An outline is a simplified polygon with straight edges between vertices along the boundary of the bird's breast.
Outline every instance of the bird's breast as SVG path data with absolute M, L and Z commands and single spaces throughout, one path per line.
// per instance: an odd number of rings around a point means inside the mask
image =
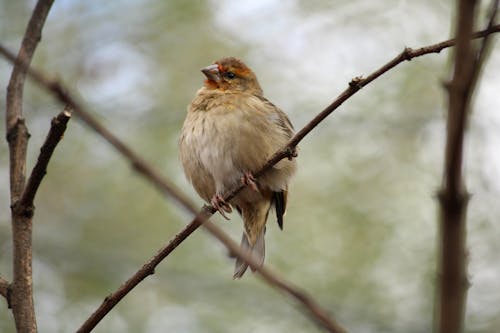
M 256 172 L 276 150 L 284 146 L 288 139 L 289 135 L 277 122 L 281 119 L 279 114 L 271 104 L 262 103 L 262 99 L 249 95 L 233 95 L 227 94 L 209 98 L 202 95 L 197 96 L 193 102 L 184 126 L 184 146 L 188 146 L 189 154 L 212 176 L 217 192 L 224 192 L 232 188 L 239 183 L 244 172 Z M 284 161 L 278 164 L 272 176 L 262 178 L 259 183 L 273 189 L 285 189 L 287 181 L 294 169 L 294 162 Z
M 188 131 L 185 136 L 186 144 L 192 147 L 192 152 L 204 167 L 213 177 L 216 187 L 217 192 L 224 192 L 233 186 L 238 182 L 241 175 L 234 162 L 234 157 L 238 149 L 236 142 L 238 142 L 237 125 L 232 114 L 221 115 L 208 112 L 198 112 L 192 115 L 195 119 L 191 122 L 193 125 Z

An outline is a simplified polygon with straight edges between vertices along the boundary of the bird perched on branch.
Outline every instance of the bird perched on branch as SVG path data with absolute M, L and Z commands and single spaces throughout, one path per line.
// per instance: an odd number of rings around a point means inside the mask
M 242 249 L 248 253 L 252 253 L 261 265 L 264 261 L 265 249 L 264 238 L 266 221 L 271 207 L 275 207 L 279 228 L 283 228 L 283 217 L 286 207 L 289 180 L 296 170 L 296 160 L 286 159 L 280 161 L 257 180 L 253 178 L 252 173 L 260 169 L 275 152 L 283 147 L 294 134 L 293 127 L 286 114 L 266 99 L 255 75 L 241 60 L 228 56 L 201 70 L 206 77 L 203 87 L 199 90 L 188 108 L 179 143 L 181 161 L 186 175 L 200 196 L 215 207 L 224 217 L 235 208 L 242 217 L 244 224 L 244 230 L 241 243 Z M 242 183 L 249 185 L 241 191 L 229 202 L 224 201 L 223 195 Z M 244 261 L 237 259 L 233 278 L 241 278 L 248 266 Z

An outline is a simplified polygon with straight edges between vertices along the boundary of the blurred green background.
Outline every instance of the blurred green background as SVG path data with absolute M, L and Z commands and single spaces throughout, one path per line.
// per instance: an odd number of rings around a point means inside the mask
M 57 0 L 51 11 L 33 64 L 61 79 L 80 97 L 97 118 L 202 205 L 182 173 L 177 156 L 177 140 L 188 103 L 204 80 L 199 70 L 219 57 L 231 55 L 244 59 L 256 72 L 267 97 L 288 113 L 296 128 L 300 128 L 343 90 L 352 77 L 369 74 L 407 46 L 418 47 L 448 39 L 455 8 L 447 2 L 386 0 L 290 1 L 160 1 L 89 1 Z M 436 191 L 440 185 L 444 149 L 446 97 L 441 83 L 449 77 L 449 53 L 445 51 L 405 63 L 357 93 L 300 144 L 299 171 L 293 182 L 284 233 L 272 219 L 267 234 L 267 266 L 306 290 L 352 332 L 427 332 L 431 330 L 436 273 L 437 217 Z M 34 224 L 34 283 L 39 332 L 74 332 L 97 306 L 189 221 L 190 217 L 168 201 L 132 171 L 129 165 L 106 143 L 74 118 L 49 165 L 48 173 L 37 196 Z M 144 281 L 101 322 L 94 332 L 318 332 L 322 331 L 302 314 L 299 306 L 248 273 L 241 281 L 232 281 L 233 263 L 222 246 L 205 232 L 199 230 L 159 266 L 155 274 Z M 465 154 L 467 184 L 472 196 L 468 212 L 468 247 L 471 254 L 466 332 L 500 332 L 500 160 L 498 152 L 500 142 L 499 51 L 492 52 L 476 94 Z M 28 169 L 32 168 L 52 118 L 63 107 L 30 81 L 25 90 L 24 111 L 31 134 Z M 12 278 L 7 144 L 3 138 L 0 144 L 0 276 Z M 0 42 L 17 51 L 35 1 L 0 0 Z M 0 332 L 15 332 L 12 316 L 3 299 L 0 303 Z M 0 104 L 5 106 L 5 94 L 11 68 L 3 59 L 0 63 Z M 241 232 L 241 221 L 234 213 L 230 222 L 214 218 L 237 241 Z M 0 135 L 5 138 L 3 120 Z

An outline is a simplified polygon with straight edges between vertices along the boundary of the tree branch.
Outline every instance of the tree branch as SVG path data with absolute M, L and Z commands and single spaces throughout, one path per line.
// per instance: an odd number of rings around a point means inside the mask
M 469 285 L 467 274 L 466 223 L 466 213 L 469 196 L 466 187 L 463 175 L 463 150 L 465 131 L 470 110 L 470 102 L 485 55 L 488 42 L 487 35 L 482 41 L 481 47 L 477 50 L 473 45 L 469 37 L 473 29 L 476 12 L 476 0 L 458 0 L 457 5 L 457 21 L 456 26 L 457 46 L 454 58 L 454 71 L 452 81 L 447 85 L 448 91 L 448 103 L 447 132 L 442 187 L 438 194 L 441 218 L 439 252 L 439 267 L 440 273 L 438 295 L 436 299 L 436 319 L 437 331 L 442 333 L 451 332 L 462 332 L 466 305 L 467 290 Z M 493 25 L 498 5 L 498 0 L 494 0 L 488 26 L 489 30 Z
M 387 63 L 365 78 L 361 77 L 356 77 L 349 82 L 348 88 L 343 91 L 333 102 L 316 116 L 298 132 L 295 135 L 287 144 L 284 148 L 275 153 L 268 161 L 261 170 L 255 173 L 254 177 L 257 178 L 265 173 L 271 167 L 284 158 L 289 158 L 293 157 L 294 147 L 321 122 L 348 99 L 362 88 L 390 70 L 405 61 L 409 61 L 417 57 L 432 53 L 437 53 L 456 44 L 456 39 L 452 39 L 416 49 L 406 48 L 402 52 Z M 483 30 L 470 35 L 472 39 L 483 38 L 493 33 L 500 32 L 500 25 L 495 25 Z M 246 186 L 242 185 L 237 188 L 223 197 L 227 201 L 233 198 L 233 197 Z M 215 208 L 211 211 L 215 214 Z
M 7 90 L 6 105 L 6 129 L 10 158 L 10 182 L 11 208 L 15 207 L 22 192 L 25 184 L 27 143 L 29 136 L 28 130 L 23 119 L 22 102 L 25 78 L 35 50 L 41 38 L 41 31 L 54 0 L 39 0 L 35 7 L 23 38 L 19 52 L 15 60 Z M 32 279 L 32 223 L 31 216 L 19 215 L 13 208 L 11 212 L 12 224 L 13 250 L 13 281 L 10 287 L 10 303 L 18 332 L 36 332 L 37 330 L 33 298 Z
M 165 246 L 162 248 L 131 277 L 114 292 L 106 297 L 101 304 L 83 324 L 78 330 L 77 333 L 90 332 L 115 305 L 143 280 L 150 275 L 154 274 L 156 266 L 165 258 L 192 233 L 200 226 L 203 221 L 210 217 L 211 213 L 207 208 L 203 208 L 199 215 L 203 214 L 204 218 L 198 218 L 198 215 L 179 233 Z
M 38 161 L 34 168 L 21 198 L 15 208 L 21 207 L 19 214 L 29 215 L 33 213 L 33 203 L 34 197 L 42 180 L 46 173 L 46 169 L 49 161 L 56 146 L 62 138 L 68 122 L 71 116 L 70 111 L 67 108 L 52 120 L 52 125 L 45 142 L 42 147 Z M 6 298 L 10 308 L 10 298 L 9 291 L 10 285 L 8 281 L 1 277 L 0 278 L 0 294 Z
M 40 0 L 37 4 L 28 25 L 18 54 L 14 61 L 14 65 L 7 90 L 6 105 L 6 128 L 7 138 L 11 155 L 11 203 L 17 200 L 24 186 L 26 151 L 27 142 L 29 135 L 24 123 L 22 108 L 22 101 L 24 88 L 24 84 L 27 72 L 36 48 L 41 38 L 41 31 L 52 4 L 54 0 Z
M 35 81 L 58 97 L 60 101 L 71 106 L 80 119 L 102 136 L 121 153 L 130 160 L 135 169 L 149 180 L 164 193 L 169 194 L 184 208 L 193 213 L 195 212 L 194 206 L 181 195 L 170 183 L 163 181 L 161 176 L 153 170 L 141 159 L 125 145 L 94 120 L 64 88 L 60 82 L 48 80 L 41 72 L 31 69 L 30 73 Z M 438 53 L 443 49 L 454 45 L 456 40 L 449 40 L 444 42 L 415 50 L 406 49 L 399 55 L 366 78 L 356 78 L 351 81 L 348 88 L 329 106 L 319 114 L 307 125 L 293 137 L 287 145 L 273 156 L 260 171 L 255 173 L 255 177 L 261 175 L 273 165 L 285 157 L 292 157 L 295 146 L 316 126 L 346 100 L 367 84 L 402 62 L 429 53 Z M 82 330 L 78 332 L 87 332 L 92 329 L 107 312 L 136 285 L 143 279 L 154 272 L 154 267 L 170 253 L 199 226 L 203 218 L 202 214 L 212 215 L 216 210 L 212 207 L 207 207 L 205 211 L 198 214 L 196 218 L 164 248 L 116 292 L 106 299 L 98 310 L 91 316 L 87 322 L 97 319 L 88 330 Z M 309 309 L 310 313 L 315 313 L 314 306 L 307 298 L 302 297 L 302 293 L 290 287 L 287 291 L 285 286 L 278 284 L 281 289 L 292 295 Z M 492 33 L 500 31 L 500 25 L 496 25 L 490 29 L 473 34 L 471 38 L 480 38 Z M 229 246 L 230 251 L 248 261 L 251 267 L 257 268 L 251 258 L 246 258 L 245 254 L 240 251 L 239 246 L 233 249 Z M 228 201 L 244 187 L 239 187 L 225 196 Z M 266 269 L 257 269 L 262 277 L 269 279 Z M 11 59 L 8 51 L 0 45 L 0 50 L 7 58 Z M 207 223 L 207 229 L 217 236 L 213 225 Z M 219 239 L 227 245 L 219 233 Z M 318 315 L 317 320 L 322 322 Z M 336 332 L 334 327 L 331 332 Z
M 52 119 L 50 130 L 45 141 L 40 150 L 40 154 L 36 163 L 28 180 L 26 187 L 22 193 L 21 198 L 15 206 L 14 209 L 19 210 L 19 214 L 28 215 L 32 215 L 34 209 L 33 204 L 34 198 L 43 178 L 46 173 L 48 164 L 53 153 L 57 145 L 63 137 L 67 124 L 71 117 L 70 109 L 66 107 L 62 112 Z
M 226 246 L 232 256 L 236 256 L 242 258 L 266 281 L 271 285 L 282 291 L 302 303 L 309 312 L 310 317 L 329 332 L 336 333 L 344 333 L 348 332 L 329 316 L 328 312 L 322 308 L 308 295 L 297 287 L 282 279 L 264 267 L 260 267 L 258 261 L 252 256 L 245 252 L 218 227 L 207 220 L 212 214 L 210 206 L 204 206 L 198 215 L 196 215 L 192 222 L 186 227 L 163 248 L 145 264 L 128 280 L 113 293 L 106 297 L 99 307 L 96 310 L 84 323 L 78 330 L 77 333 L 89 333 L 111 309 L 137 285 L 148 276 L 153 274 L 157 265 L 197 228 L 202 225 L 214 236 Z

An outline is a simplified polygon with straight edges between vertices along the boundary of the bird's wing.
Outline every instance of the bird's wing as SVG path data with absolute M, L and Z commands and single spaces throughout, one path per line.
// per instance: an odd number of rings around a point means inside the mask
M 280 128 L 288 139 L 294 135 L 294 130 L 293 126 L 288 117 L 283 111 L 263 96 L 256 96 L 263 104 L 265 108 L 269 110 L 269 119 Z

